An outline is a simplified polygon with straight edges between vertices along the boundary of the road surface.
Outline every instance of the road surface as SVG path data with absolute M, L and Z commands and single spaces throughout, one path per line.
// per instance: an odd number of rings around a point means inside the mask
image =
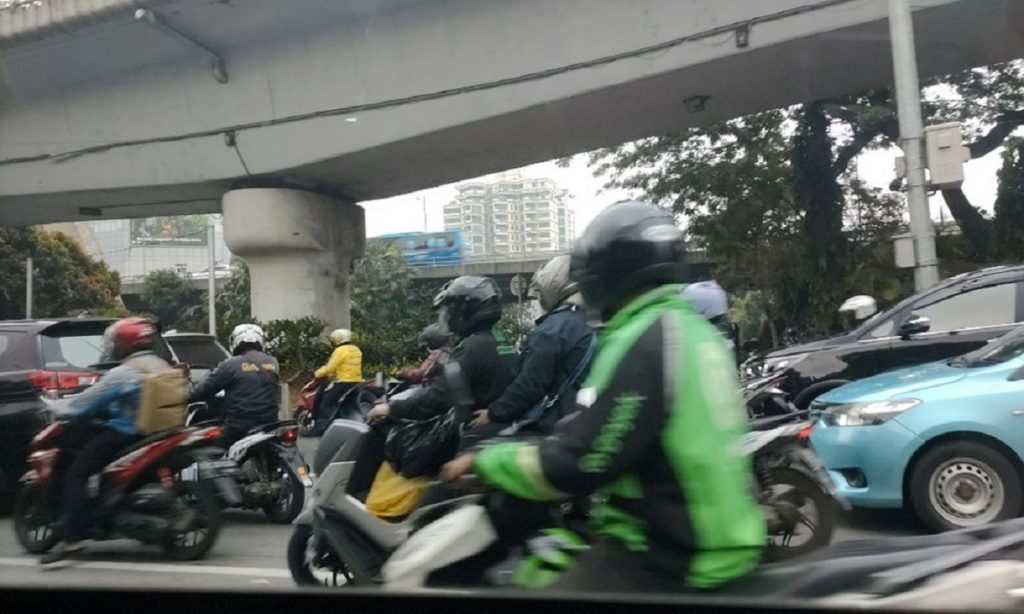
M 230 510 L 225 513 L 225 523 L 218 541 L 205 560 L 183 563 L 166 560 L 159 549 L 128 540 L 101 542 L 90 548 L 88 555 L 59 569 L 46 570 L 39 568 L 38 557 L 25 554 L 15 538 L 10 517 L 0 518 L 0 587 L 105 588 L 127 589 L 250 590 L 296 590 L 287 568 L 285 551 L 292 527 L 270 524 L 260 512 Z M 845 516 L 834 538 L 836 542 L 883 536 L 921 534 L 925 529 L 899 512 L 859 511 Z M 313 442 L 302 439 L 301 445 L 308 462 L 312 460 Z

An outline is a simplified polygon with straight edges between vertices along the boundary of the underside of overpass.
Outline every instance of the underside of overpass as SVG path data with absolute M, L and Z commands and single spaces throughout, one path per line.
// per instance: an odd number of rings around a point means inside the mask
M 225 211 L 228 246 L 251 262 L 255 305 L 263 317 L 318 312 L 337 325 L 347 321 L 347 273 L 362 250 L 363 216 L 353 204 L 650 136 L 702 126 L 766 109 L 889 85 L 892 79 L 886 0 L 583 0 L 492 2 L 473 0 L 246 0 L 45 0 L 0 13 L 0 225 Z M 917 61 L 924 77 L 1024 56 L 1024 3 L 1013 0 L 916 0 Z

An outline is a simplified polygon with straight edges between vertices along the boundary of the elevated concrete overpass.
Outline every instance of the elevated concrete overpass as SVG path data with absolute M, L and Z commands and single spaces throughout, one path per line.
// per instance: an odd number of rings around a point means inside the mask
M 225 213 L 225 237 L 232 251 L 249 261 L 253 276 L 254 308 L 262 318 L 318 313 L 334 324 L 347 323 L 347 275 L 363 247 L 363 211 L 352 204 L 639 138 L 711 123 L 764 109 L 886 85 L 892 81 L 885 0 L 521 0 L 505 2 L 470 0 L 249 0 L 235 3 L 192 0 L 42 0 L 0 15 L 0 225 L 219 211 Z M 917 0 L 915 16 L 920 70 L 926 76 L 1024 56 L 1024 3 L 1014 0 Z

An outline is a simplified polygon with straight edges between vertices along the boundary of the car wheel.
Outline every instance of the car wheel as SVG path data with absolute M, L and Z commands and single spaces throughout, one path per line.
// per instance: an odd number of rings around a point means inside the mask
M 912 506 L 919 518 L 935 532 L 976 526 L 1018 516 L 1021 510 L 1023 498 L 1020 475 L 1012 462 L 1001 452 L 988 445 L 973 441 L 952 441 L 940 444 L 925 452 L 913 466 L 909 475 L 909 493 Z

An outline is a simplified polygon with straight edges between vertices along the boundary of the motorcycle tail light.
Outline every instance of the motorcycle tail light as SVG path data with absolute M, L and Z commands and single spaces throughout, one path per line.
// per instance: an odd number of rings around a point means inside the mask
M 803 441 L 808 440 L 810 436 L 813 429 L 813 423 L 803 428 L 798 434 L 798 438 Z
M 290 428 L 283 430 L 280 434 L 281 442 L 290 444 L 296 442 L 298 438 L 298 428 Z
M 203 436 L 206 439 L 218 439 L 222 436 L 223 428 L 219 426 L 215 426 L 208 429 Z

